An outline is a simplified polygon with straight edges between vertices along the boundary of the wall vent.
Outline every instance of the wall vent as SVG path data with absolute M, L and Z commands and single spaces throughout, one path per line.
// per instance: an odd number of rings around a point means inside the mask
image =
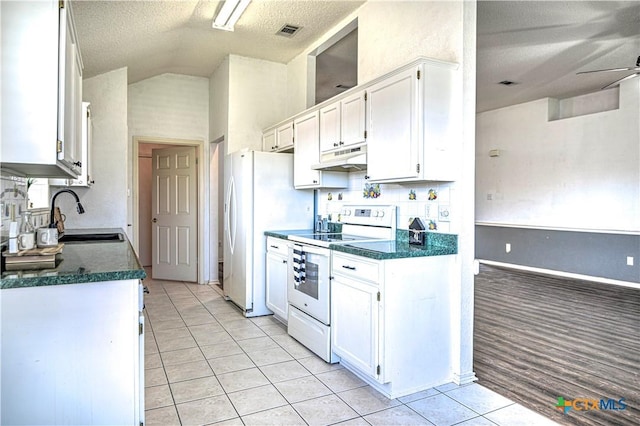
M 302 27 L 297 26 L 289 24 L 285 24 L 276 34 L 281 36 L 288 37 L 293 37 Z

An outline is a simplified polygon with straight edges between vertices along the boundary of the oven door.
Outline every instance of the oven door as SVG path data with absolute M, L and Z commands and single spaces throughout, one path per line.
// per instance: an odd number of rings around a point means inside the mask
M 288 299 L 289 303 L 324 324 L 329 325 L 330 319 L 329 307 L 330 293 L 330 285 L 329 281 L 330 269 L 330 249 L 305 245 L 294 244 L 289 247 L 289 263 L 290 267 L 287 280 L 288 282 Z M 301 249 L 304 254 L 304 276 L 298 283 L 295 278 L 293 253 L 294 249 Z

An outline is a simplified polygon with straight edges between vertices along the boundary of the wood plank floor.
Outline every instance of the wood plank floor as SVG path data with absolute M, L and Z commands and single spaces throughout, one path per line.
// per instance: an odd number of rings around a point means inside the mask
M 624 287 L 556 277 L 483 265 L 480 273 L 475 279 L 474 368 L 480 384 L 548 417 L 561 424 L 600 425 L 640 425 L 640 290 Z M 570 400 L 580 398 L 625 400 L 626 410 L 570 411 L 565 415 L 555 407 L 558 397 Z

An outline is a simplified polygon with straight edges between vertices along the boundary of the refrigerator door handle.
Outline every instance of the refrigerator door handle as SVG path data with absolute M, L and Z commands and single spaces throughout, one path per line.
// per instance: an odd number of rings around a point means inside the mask
M 227 223 L 227 236 L 232 254 L 235 250 L 236 234 L 237 223 L 236 202 L 235 186 L 233 177 L 231 177 L 229 181 L 229 185 L 226 205 L 229 207 L 226 209 Z

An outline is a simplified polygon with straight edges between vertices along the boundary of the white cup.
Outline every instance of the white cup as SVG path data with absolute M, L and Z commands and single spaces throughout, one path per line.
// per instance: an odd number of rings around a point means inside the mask
M 19 250 L 26 250 L 33 249 L 35 246 L 35 237 L 34 233 L 23 233 L 18 236 L 18 246 Z
M 39 228 L 37 231 L 37 247 L 50 247 L 58 245 L 58 232 L 57 228 Z

